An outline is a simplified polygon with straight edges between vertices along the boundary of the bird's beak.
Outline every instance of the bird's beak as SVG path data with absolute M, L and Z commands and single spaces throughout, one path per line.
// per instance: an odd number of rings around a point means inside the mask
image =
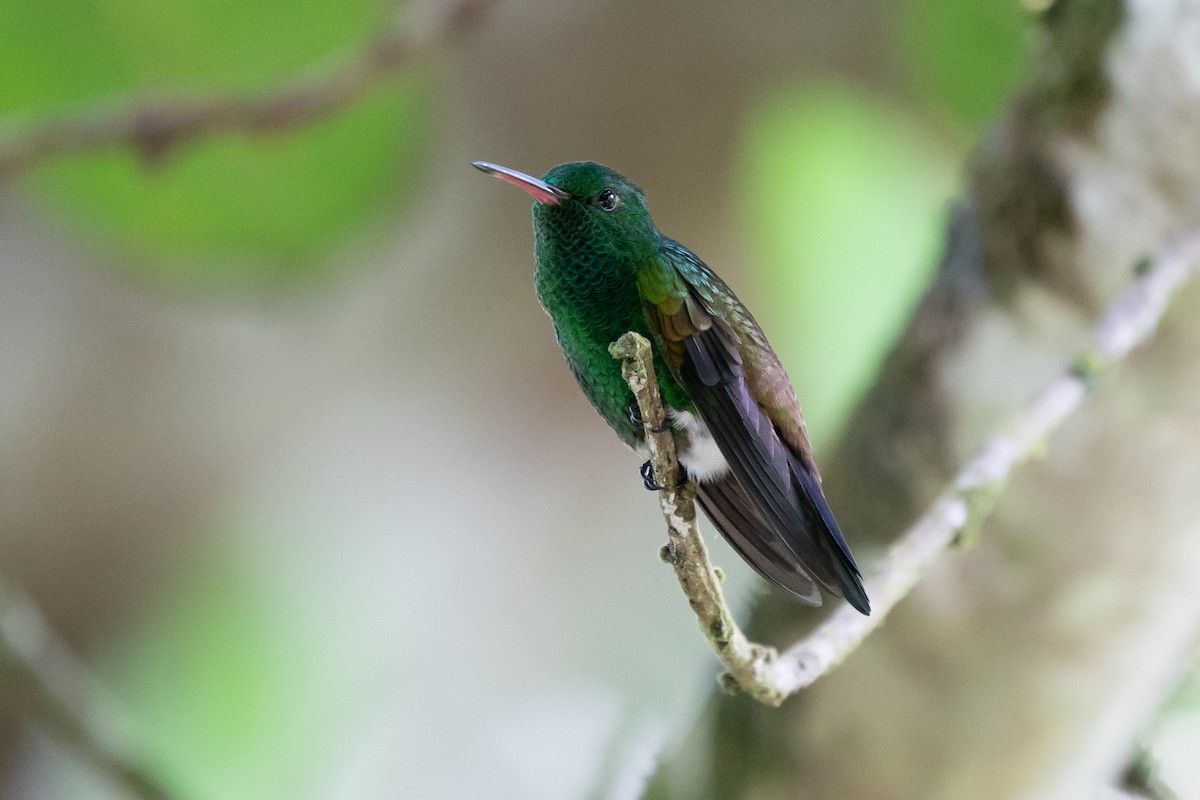
M 535 202 L 545 205 L 556 205 L 572 196 L 568 193 L 541 180 L 509 168 L 485 162 L 473 162 L 473 166 L 480 170 L 497 178 L 521 188 L 533 198 Z

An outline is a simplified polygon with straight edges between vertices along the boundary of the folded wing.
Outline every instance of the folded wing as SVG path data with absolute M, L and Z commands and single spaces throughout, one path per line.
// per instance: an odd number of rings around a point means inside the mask
M 751 388 L 764 386 L 763 359 L 778 369 L 780 380 L 787 381 L 753 318 L 712 272 L 687 250 L 672 242 L 665 250 L 666 266 L 674 270 L 679 282 L 659 277 L 659 284 L 673 285 L 674 292 L 659 302 L 646 301 L 649 323 L 663 336 L 666 362 L 687 392 L 730 468 L 730 475 L 699 487 L 700 504 L 727 540 L 765 578 L 808 604 L 820 602 L 812 580 L 835 595 L 843 596 L 862 613 L 869 613 L 869 604 L 857 568 L 824 497 L 791 390 L 773 393 L 765 409 Z

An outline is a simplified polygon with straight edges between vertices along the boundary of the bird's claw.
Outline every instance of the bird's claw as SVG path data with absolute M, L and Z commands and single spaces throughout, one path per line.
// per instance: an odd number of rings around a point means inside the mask
M 628 405 L 628 418 L 633 425 L 642 426 L 645 424 L 641 413 L 639 405 L 635 402 Z M 668 421 L 664 419 L 664 422 L 659 426 L 650 428 L 650 432 L 657 434 L 664 433 L 670 430 L 670 426 Z
M 647 490 L 654 491 L 659 491 L 665 488 L 665 487 L 657 483 L 654 478 L 652 462 L 648 460 L 640 466 L 640 474 L 643 480 L 644 485 Z

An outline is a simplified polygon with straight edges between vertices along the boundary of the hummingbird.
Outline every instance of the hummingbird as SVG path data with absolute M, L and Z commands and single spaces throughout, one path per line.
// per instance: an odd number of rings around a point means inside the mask
M 821 605 L 821 588 L 869 615 L 869 604 L 856 563 L 823 494 L 821 480 L 792 383 L 758 323 L 725 282 L 688 248 L 660 233 L 651 218 L 643 191 L 615 170 L 593 162 L 570 162 L 554 167 L 541 179 L 488 162 L 473 162 L 474 167 L 522 189 L 531 197 L 535 247 L 535 289 L 573 375 L 589 401 L 627 446 L 645 454 L 644 430 L 634 397 L 607 347 L 627 331 L 636 331 L 652 343 L 655 370 L 682 470 L 696 486 L 698 503 L 725 539 L 760 576 L 806 605 Z M 646 462 L 641 471 L 647 488 L 656 489 Z

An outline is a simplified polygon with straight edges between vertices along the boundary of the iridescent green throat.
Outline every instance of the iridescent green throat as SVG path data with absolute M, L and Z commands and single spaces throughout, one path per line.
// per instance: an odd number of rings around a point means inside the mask
M 539 299 L 554 322 L 559 344 L 584 393 L 610 426 L 631 446 L 642 439 L 642 427 L 630 419 L 629 409 L 634 399 L 620 373 L 620 366 L 608 352 L 609 345 L 627 331 L 636 331 L 655 343 L 655 367 L 665 401 L 674 408 L 687 409 L 692 405 L 659 356 L 663 344 L 648 324 L 638 286 L 638 274 L 656 265 L 660 237 L 650 224 L 646 233 L 633 237 L 612 235 L 612 231 L 592 225 L 586 210 L 569 201 L 559 206 L 535 205 L 533 210 L 536 245 L 535 285 Z

